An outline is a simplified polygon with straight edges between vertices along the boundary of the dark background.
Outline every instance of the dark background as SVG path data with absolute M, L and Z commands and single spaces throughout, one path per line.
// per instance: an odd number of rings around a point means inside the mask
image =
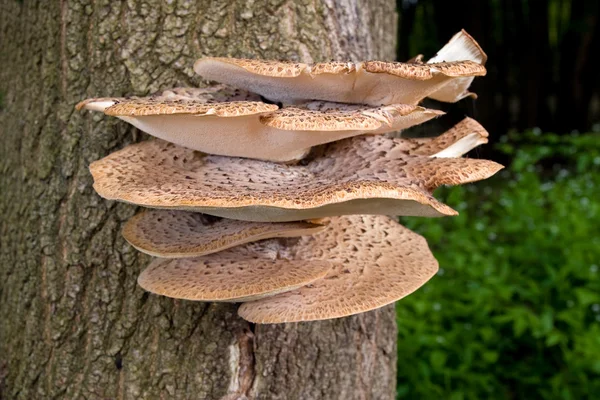
M 472 90 L 481 95 L 477 101 L 467 100 L 450 108 L 455 113 L 466 113 L 477 118 L 492 134 L 495 139 L 510 129 L 522 130 L 537 127 L 545 131 L 563 133 L 591 131 L 594 123 L 600 122 L 600 22 L 598 18 L 600 1 L 574 0 L 529 1 L 521 0 L 455 0 L 398 0 L 399 21 L 398 60 L 405 61 L 418 54 L 424 54 L 427 58 L 433 55 L 462 27 L 476 39 L 488 55 L 487 76 L 475 80 Z

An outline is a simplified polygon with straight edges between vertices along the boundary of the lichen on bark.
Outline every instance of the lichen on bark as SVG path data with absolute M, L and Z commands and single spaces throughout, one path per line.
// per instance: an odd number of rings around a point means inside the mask
M 81 99 L 93 96 L 144 95 L 162 88 L 204 84 L 192 71 L 193 60 L 203 55 L 272 58 L 308 61 L 335 59 L 393 58 L 395 39 L 395 2 L 386 0 L 212 1 L 134 1 L 86 0 L 28 1 L 0 0 L 0 90 L 2 94 L 0 168 L 0 398 L 15 399 L 87 398 L 264 399 L 392 399 L 395 381 L 395 327 L 393 307 L 334 321 L 254 327 L 236 316 L 236 305 L 177 301 L 145 293 L 136 284 L 136 277 L 150 259 L 133 250 L 119 234 L 123 223 L 137 211 L 133 206 L 103 200 L 93 192 L 88 163 L 147 136 L 124 123 L 97 114 L 75 112 L 74 105 Z

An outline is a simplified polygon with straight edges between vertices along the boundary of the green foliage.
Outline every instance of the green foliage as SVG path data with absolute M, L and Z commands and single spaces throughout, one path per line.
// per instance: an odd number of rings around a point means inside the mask
M 440 273 L 416 293 L 397 303 L 399 333 L 398 350 L 398 399 L 577 399 L 600 398 L 600 172 L 600 134 L 562 136 L 530 132 L 524 135 L 510 135 L 497 147 L 512 158 L 511 167 L 489 180 L 465 187 L 446 188 L 435 194 L 461 213 L 458 217 L 438 219 L 404 218 L 400 222 L 426 237 L 440 264 Z

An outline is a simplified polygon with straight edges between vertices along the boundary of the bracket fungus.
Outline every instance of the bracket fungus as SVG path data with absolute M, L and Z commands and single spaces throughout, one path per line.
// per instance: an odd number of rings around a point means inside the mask
M 486 56 L 474 39 L 463 30 L 454 36 L 428 63 L 416 62 L 406 62 L 367 61 L 358 63 L 348 62 L 329 62 L 309 64 L 280 61 L 253 60 L 216 57 L 204 57 L 194 63 L 194 71 L 205 79 L 228 84 L 259 94 L 268 99 L 286 104 L 296 104 L 314 100 L 364 104 L 376 106 L 388 104 L 416 104 L 429 96 L 445 101 L 456 101 L 465 96 L 466 89 L 474 76 L 483 76 L 486 72 L 484 65 Z
M 242 244 L 270 238 L 284 238 L 302 236 L 317 233 L 325 229 L 326 225 L 304 221 L 298 221 L 283 223 L 263 223 L 217 218 L 207 215 L 185 211 L 167 210 L 148 210 L 134 216 L 128 220 L 123 229 L 123 236 L 130 244 L 140 251 L 153 256 L 165 258 L 176 258 L 201 256 L 221 251 Z
M 453 209 L 433 198 L 433 190 L 442 185 L 456 185 L 488 178 L 503 167 L 495 162 L 461 157 L 473 148 L 487 142 L 487 131 L 468 117 L 438 137 L 428 138 L 390 138 L 385 133 L 401 130 L 443 114 L 417 105 L 426 97 L 449 103 L 474 95 L 468 91 L 474 77 L 485 75 L 486 55 L 473 38 L 461 30 L 427 63 L 420 55 L 405 63 L 376 61 L 305 64 L 285 62 L 206 57 L 195 62 L 194 70 L 203 77 L 238 87 L 221 85 L 208 88 L 174 88 L 146 97 L 108 97 L 83 100 L 77 107 L 115 116 L 158 138 L 126 147 L 90 164 L 95 190 L 103 197 L 152 208 L 131 218 L 124 226 L 123 237 L 138 250 L 156 257 L 137 279 L 140 286 L 153 293 L 186 300 L 240 302 L 239 315 L 253 323 L 276 323 L 319 320 L 342 317 L 382 307 L 412 293 L 434 276 L 439 266 L 423 238 L 398 224 L 389 215 L 436 217 L 457 214 Z
M 264 301 L 248 303 L 240 308 L 240 315 L 253 322 L 288 322 L 334 318 L 365 311 L 385 305 L 404 297 L 420 287 L 436 273 L 438 266 L 424 239 L 386 216 L 351 216 L 332 218 L 326 229 L 314 235 L 288 240 L 273 239 L 244 245 L 202 257 L 174 259 L 157 259 L 141 274 L 138 281 L 143 288 L 152 292 L 182 299 L 210 301 L 233 301 L 246 302 L 264 298 Z
M 421 139 L 417 138 L 406 140 L 405 143 L 410 144 L 412 148 L 403 148 L 399 146 L 396 148 L 414 155 L 421 155 L 442 158 L 450 158 L 459 157 L 467 153 L 478 146 L 488 142 L 488 133 L 478 122 L 471 118 L 467 117 L 438 137 Z
M 157 258 L 139 275 L 138 282 L 141 287 L 150 292 L 174 298 L 199 301 L 240 302 L 253 300 L 295 289 L 308 284 L 325 276 L 333 266 L 331 262 L 324 260 L 307 261 L 282 258 L 275 238 L 267 241 L 242 245 L 202 257 L 167 259 Z
M 284 165 L 255 160 L 203 155 L 169 143 L 157 140 L 131 145 L 91 164 L 90 169 L 94 178 L 94 188 L 103 197 L 155 208 L 184 209 L 227 218 L 251 221 L 278 222 L 303 220 L 340 215 L 365 214 L 420 216 L 430 217 L 457 214 L 454 210 L 435 199 L 431 193 L 440 185 L 456 185 L 486 179 L 503 167 L 492 161 L 463 158 L 437 158 L 432 156 L 460 148 L 459 153 L 466 150 L 461 140 L 472 134 L 485 136 L 480 126 L 467 121 L 463 125 L 471 124 L 476 131 L 454 128 L 436 139 L 394 139 L 383 136 L 365 136 L 346 139 L 323 146 L 322 153 L 307 161 L 305 165 Z
M 437 55 L 427 61 L 427 64 L 432 64 L 451 61 L 468 60 L 484 66 L 487 60 L 487 56 L 476 41 L 464 30 L 454 35 L 451 39 Z M 466 97 L 472 97 L 477 98 L 475 94 L 468 91 L 468 89 L 474 79 L 474 75 L 454 78 L 434 92 L 428 95 L 428 97 L 439 101 L 453 103 L 458 101 Z
M 93 98 L 82 101 L 76 108 L 103 111 L 106 115 L 115 116 L 154 136 L 190 149 L 218 155 L 242 157 L 281 162 L 300 160 L 314 146 L 362 134 L 378 134 L 402 130 L 427 121 L 444 113 L 443 112 L 412 105 L 398 104 L 376 107 L 320 102 L 310 102 L 300 106 L 281 109 L 276 105 L 262 102 L 258 96 L 221 85 L 215 87 L 199 89 L 189 88 L 175 88 L 146 97 L 120 98 Z
M 298 243 L 285 250 L 293 256 L 305 259 L 308 264 L 321 260 L 329 261 L 334 265 L 325 277 L 298 289 L 260 300 L 242 304 L 239 309 L 239 315 L 250 322 L 261 323 L 276 323 L 331 319 L 368 311 L 394 302 L 412 293 L 429 280 L 438 271 L 438 265 L 424 238 L 385 216 L 356 216 L 332 218 L 326 230 L 314 236 L 314 243 L 308 238 L 301 238 Z

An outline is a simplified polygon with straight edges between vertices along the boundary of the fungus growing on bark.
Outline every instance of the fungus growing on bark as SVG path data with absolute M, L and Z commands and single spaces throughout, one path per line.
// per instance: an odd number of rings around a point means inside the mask
M 244 91 L 223 86 L 201 89 L 176 88 L 146 97 L 87 99 L 76 106 L 118 117 L 159 138 L 127 147 L 89 165 L 96 190 L 102 197 L 165 210 L 150 210 L 132 217 L 124 227 L 123 237 L 139 250 L 158 257 L 138 276 L 139 285 L 153 293 L 186 300 L 243 302 L 238 315 L 254 323 L 278 323 L 339 318 L 385 306 L 415 291 L 436 273 L 438 266 L 424 239 L 385 215 L 438 216 L 457 214 L 453 209 L 435 199 L 432 193 L 438 186 L 461 184 L 487 178 L 503 167 L 493 161 L 459 158 L 473 148 L 487 142 L 487 131 L 468 117 L 439 137 L 419 139 L 391 138 L 381 134 L 417 125 L 443 113 L 415 105 L 425 97 L 452 103 L 472 94 L 467 91 L 474 77 L 485 75 L 485 53 L 465 31 L 459 32 L 426 64 L 419 55 L 406 63 L 371 61 L 356 63 L 333 62 L 312 64 L 207 57 L 197 61 L 193 69 L 206 78 L 236 85 Z M 294 105 L 282 107 L 264 102 L 259 94 L 270 100 Z M 300 161 L 297 165 L 276 164 L 268 161 Z
M 306 260 L 306 265 L 319 260 L 328 260 L 334 267 L 322 278 L 300 288 L 260 300 L 242 304 L 237 313 L 246 320 L 257 323 L 277 323 L 318 320 L 343 317 L 375 309 L 396 301 L 415 291 L 430 279 L 438 271 L 438 263 L 432 255 L 424 238 L 402 226 L 387 216 L 363 216 L 333 217 L 326 230 L 310 238 L 304 237 L 285 250 L 293 259 L 300 258 Z
M 273 295 L 301 287 L 325 276 L 334 264 L 324 259 L 307 261 L 302 259 L 293 259 L 285 256 L 286 246 L 281 244 L 276 238 L 238 246 L 220 252 L 200 257 L 171 259 L 156 259 L 139 275 L 138 282 L 141 287 L 150 292 L 157 294 L 180 299 L 204 301 L 217 301 L 236 302 L 247 301 Z M 316 247 L 320 246 L 308 235 L 307 240 Z
M 399 146 L 395 150 L 402 150 L 411 154 L 429 156 L 440 158 L 450 158 L 459 157 L 465 154 L 474 148 L 488 142 L 488 133 L 478 122 L 471 118 L 467 117 L 458 123 L 453 127 L 438 137 L 421 139 L 413 139 L 405 142 L 413 147 L 411 148 L 403 148 Z
M 277 61 L 239 59 L 216 57 L 203 57 L 194 64 L 194 71 L 206 79 L 229 84 L 257 93 L 268 99 L 289 104 L 295 104 L 313 100 L 322 100 L 347 103 L 367 104 L 377 106 L 385 104 L 416 104 L 426 97 L 432 96 L 443 101 L 455 101 L 465 96 L 465 84 L 470 82 L 473 77 L 485 75 L 485 55 L 476 42 L 462 30 L 428 62 L 406 62 L 367 61 L 358 63 L 346 62 L 330 62 L 311 64 Z
M 185 147 L 211 154 L 249 158 L 283 162 L 300 160 L 313 146 L 367 133 L 376 134 L 401 130 L 424 122 L 442 114 L 443 112 L 410 105 L 398 104 L 379 107 L 360 106 L 335 103 L 312 102 L 296 107 L 280 109 L 276 105 L 260 102 L 258 96 L 221 86 L 200 89 L 176 88 L 144 98 L 107 98 L 89 99 L 80 103 L 77 107 L 103 112 L 108 115 L 115 116 L 154 136 Z
M 466 60 L 472 61 L 483 66 L 487 60 L 487 56 L 476 41 L 464 30 L 455 34 L 436 56 L 430 59 L 427 63 L 432 64 L 443 62 Z M 468 89 L 474 79 L 473 75 L 450 80 L 448 83 L 429 95 L 428 97 L 444 102 L 456 102 L 466 97 L 478 97 L 473 93 L 469 92 Z
M 264 223 L 225 219 L 218 218 L 194 212 L 171 210 L 147 210 L 131 218 L 125 225 L 123 229 L 123 235 L 126 240 L 137 249 L 152 256 L 167 258 L 176 258 L 201 256 L 221 251 L 242 244 L 270 238 L 283 238 L 310 235 L 324 230 L 326 226 L 321 224 L 301 221 L 282 223 Z
M 103 197 L 155 208 L 185 209 L 228 218 L 254 221 L 275 222 L 304 220 L 338 215 L 361 214 L 428 216 L 456 215 L 455 211 L 432 196 L 433 190 L 442 185 L 456 185 L 488 178 L 503 167 L 493 161 L 458 158 L 431 158 L 451 148 L 453 155 L 460 155 L 466 148 L 457 145 L 465 136 L 465 130 L 454 129 L 435 139 L 392 139 L 380 135 L 356 137 L 329 144 L 304 165 L 289 166 L 254 160 L 202 155 L 166 142 L 155 140 L 129 146 L 91 164 L 90 169 L 95 180 L 94 188 Z M 480 129 L 478 124 L 471 129 Z

